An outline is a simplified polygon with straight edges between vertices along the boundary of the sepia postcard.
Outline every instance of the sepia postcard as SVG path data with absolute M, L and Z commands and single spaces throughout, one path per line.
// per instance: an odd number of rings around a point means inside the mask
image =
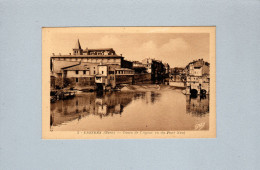
M 43 27 L 42 32 L 42 139 L 139 139 L 162 138 L 216 138 L 216 33 L 216 27 Z

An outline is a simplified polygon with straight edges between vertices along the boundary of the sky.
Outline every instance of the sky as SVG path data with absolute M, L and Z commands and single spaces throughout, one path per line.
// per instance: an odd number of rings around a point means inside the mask
M 209 62 L 209 33 L 78 33 L 55 33 L 55 35 L 48 37 L 50 38 L 50 42 L 47 54 L 51 55 L 53 53 L 58 54 L 67 55 L 72 52 L 72 50 L 75 46 L 78 38 L 83 49 L 90 48 L 113 48 L 118 55 L 122 54 L 126 60 L 135 61 L 140 61 L 145 58 L 154 58 L 158 60 L 162 60 L 163 63 L 168 63 L 172 67 L 184 67 L 190 62 L 201 58 Z

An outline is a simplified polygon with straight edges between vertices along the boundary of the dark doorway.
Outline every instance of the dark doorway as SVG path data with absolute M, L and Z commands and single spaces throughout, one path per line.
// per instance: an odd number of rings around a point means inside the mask
M 192 98 L 196 98 L 198 94 L 198 91 L 195 89 L 191 89 L 190 93 L 191 97 Z

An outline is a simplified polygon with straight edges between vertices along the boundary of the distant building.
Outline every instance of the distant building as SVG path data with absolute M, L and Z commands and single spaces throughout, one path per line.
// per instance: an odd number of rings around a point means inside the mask
M 173 67 L 175 68 L 170 68 L 170 74 L 169 81 L 169 85 L 175 87 L 183 87 L 184 89 L 185 85 L 186 75 L 185 76 L 184 68 L 180 67 Z
M 173 67 L 175 68 L 170 68 L 170 80 L 175 81 L 185 81 L 186 76 L 185 73 L 184 68 L 182 67 Z
M 145 67 L 145 66 L 142 62 L 138 61 L 133 61 L 133 67 Z
M 139 61 L 133 61 L 133 69 L 135 72 L 135 73 L 139 74 L 144 73 L 148 73 L 147 70 L 146 65 Z
M 165 75 L 165 67 L 163 63 L 162 62 L 162 61 L 149 58 L 147 58 L 142 60 L 142 64 L 146 67 L 147 72 L 151 74 L 151 78 L 153 83 L 162 83 L 164 81 Z
M 203 59 L 199 59 L 188 64 L 185 69 L 186 69 L 187 75 L 186 89 L 186 93 L 191 94 L 209 94 L 210 88 L 209 90 L 210 76 L 210 67 L 208 62 L 203 61 Z
M 175 68 L 170 68 L 170 74 L 172 75 L 176 75 L 185 74 L 184 68 L 182 67 L 173 67 Z
M 146 58 L 142 60 L 142 63 L 146 69 L 148 73 L 152 73 L 152 69 L 153 59 L 149 58 Z
M 165 71 L 165 76 L 166 74 L 168 78 L 169 77 L 170 71 L 170 65 L 168 63 L 164 63 Z

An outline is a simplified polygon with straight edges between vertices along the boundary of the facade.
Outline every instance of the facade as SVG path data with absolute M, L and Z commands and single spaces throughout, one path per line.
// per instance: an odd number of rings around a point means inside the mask
M 186 79 L 186 77 L 185 73 L 184 68 L 180 67 L 173 67 L 175 68 L 171 68 L 170 71 L 170 80 L 173 81 L 183 81 L 183 83 Z
M 85 86 L 90 86 L 94 85 L 95 79 L 94 81 L 95 76 L 97 73 L 97 64 L 79 64 L 79 65 L 68 67 L 62 68 L 62 73 L 63 83 L 64 81 L 63 87 L 77 88 Z
M 163 63 L 162 62 L 162 61 L 157 60 L 153 60 L 152 65 L 152 81 L 155 83 L 163 83 L 163 82 L 165 78 L 165 67 Z
M 94 85 L 96 75 L 100 76 L 101 70 L 97 70 L 99 65 L 105 65 L 114 67 L 119 68 L 127 68 L 131 69 L 133 67 L 133 63 L 124 59 L 123 55 L 117 55 L 113 49 L 114 48 L 87 49 L 87 48 L 83 50 L 81 47 L 79 40 L 78 40 L 72 54 L 67 55 L 63 55 L 59 54 L 59 55 L 52 54 L 50 61 L 51 71 L 51 83 L 52 87 L 57 88 L 72 87 Z
M 101 89 L 105 88 L 105 87 L 113 84 L 113 82 L 110 82 L 114 80 L 114 72 L 109 71 L 111 70 L 109 66 L 107 65 L 98 65 L 98 73 L 95 78 L 95 83 L 96 83 L 98 87 L 103 88 Z
M 168 63 L 164 63 L 165 73 L 166 76 L 169 77 L 170 71 L 170 65 Z
M 116 84 L 133 84 L 134 78 L 134 74 L 135 74 L 134 70 L 133 70 L 126 68 L 119 68 L 115 70 L 115 80 Z
M 145 66 L 142 62 L 138 61 L 133 61 L 133 67 L 145 67 Z
M 142 63 L 146 68 L 147 73 L 150 73 L 151 75 L 151 79 L 153 83 L 162 83 L 164 81 L 166 72 L 165 66 L 162 62 L 162 61 L 149 58 L 147 58 L 142 60 Z
M 120 67 L 131 68 L 132 66 L 132 62 L 126 60 L 125 61 L 123 56 L 121 55 L 117 55 L 113 49 L 112 48 L 88 49 L 83 50 L 78 40 L 76 47 L 73 50 L 73 56 L 71 53 L 68 55 L 56 55 L 53 53 L 51 57 L 51 71 L 55 73 L 60 71 L 60 69 L 65 66 L 64 65 L 68 66 L 73 65 L 80 63 L 84 63 L 101 64 L 99 63 L 106 64 L 114 64 L 122 66 Z
M 146 58 L 142 60 L 142 63 L 146 69 L 147 73 L 152 73 L 152 67 L 153 59 L 149 58 Z
M 184 68 L 178 67 L 173 67 L 175 68 L 171 68 L 170 71 L 169 85 L 175 87 L 179 87 L 184 88 L 185 86 L 186 75 L 184 73 Z
M 133 75 L 135 74 L 134 70 L 126 68 L 122 68 L 114 66 L 108 65 L 98 65 L 98 73 L 95 77 L 95 82 L 97 85 L 99 87 L 105 90 L 107 88 L 115 88 L 116 86 L 117 85 L 126 83 L 128 84 L 132 84 L 133 80 Z
M 137 61 L 133 61 L 133 69 L 135 72 L 135 73 L 139 74 L 144 73 L 148 73 L 147 70 L 146 65 L 145 65 L 141 62 Z

